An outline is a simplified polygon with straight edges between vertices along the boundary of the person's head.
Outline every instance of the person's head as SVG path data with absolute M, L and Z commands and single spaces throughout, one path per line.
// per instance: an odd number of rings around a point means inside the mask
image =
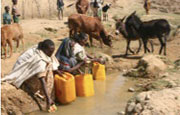
M 7 13 L 9 12 L 10 8 L 9 6 L 5 6 L 5 8 L 4 8 Z
M 16 5 L 18 1 L 19 0 L 12 0 L 13 4 Z
M 47 56 L 51 57 L 55 49 L 55 45 L 53 41 L 49 39 L 47 39 L 41 42 L 39 42 L 38 47 L 38 49 L 42 50 Z
M 76 41 L 82 46 L 83 46 L 87 43 L 88 37 L 88 35 L 84 33 L 80 32 L 82 33 L 77 34 L 75 37 Z

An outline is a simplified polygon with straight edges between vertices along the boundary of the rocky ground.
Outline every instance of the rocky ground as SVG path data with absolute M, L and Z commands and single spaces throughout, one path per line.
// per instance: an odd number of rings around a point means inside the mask
M 126 114 L 140 114 L 144 115 L 159 114 L 164 114 L 168 115 L 173 114 L 179 114 L 180 103 L 179 99 L 180 75 L 180 32 L 177 28 L 180 23 L 180 14 L 179 16 L 180 9 L 179 4 L 179 0 L 165 0 L 167 1 L 161 0 L 158 1 L 152 0 L 152 8 L 149 15 L 145 15 L 145 12 L 141 0 L 133 1 L 135 0 L 117 0 L 115 4 L 113 4 L 109 12 L 109 22 L 103 22 L 106 29 L 113 37 L 113 48 L 104 47 L 102 51 L 99 46 L 99 42 L 95 40 L 95 47 L 91 48 L 86 48 L 89 53 L 93 55 L 104 57 L 107 62 L 106 65 L 107 71 L 108 73 L 117 72 L 122 72 L 131 79 L 137 79 L 137 84 L 133 87 L 135 92 L 137 93 L 137 96 L 130 100 L 127 105 L 126 110 Z M 134 11 L 135 9 L 138 15 L 144 20 L 156 19 L 157 18 L 166 18 L 170 22 L 173 32 L 171 37 L 172 39 L 167 44 L 167 56 L 149 55 L 144 55 L 143 50 L 138 54 L 136 55 L 131 55 L 124 57 L 125 50 L 126 46 L 126 40 L 121 36 L 114 36 L 115 27 L 115 23 L 112 17 L 121 18 L 128 15 Z M 48 19 L 31 19 L 21 20 L 21 24 L 24 32 L 25 48 L 23 51 L 22 46 L 16 51 L 14 50 L 13 56 L 5 60 L 3 58 L 1 61 L 1 72 L 2 77 L 10 72 L 17 58 L 24 50 L 28 48 L 42 40 L 48 38 L 52 39 L 55 43 L 57 48 L 61 42 L 58 40 L 68 36 L 67 20 L 67 16 L 75 11 L 73 6 L 69 8 L 65 7 L 65 18 L 60 21 L 56 18 Z M 1 110 L 3 114 L 9 114 L 7 115 L 17 114 L 17 115 L 30 112 L 39 109 L 35 103 L 30 96 L 21 90 L 17 90 L 16 88 L 9 84 L 3 83 L 1 88 L 2 94 L 1 103 L 2 105 Z M 154 54 L 158 54 L 159 46 L 160 48 L 158 40 L 153 40 L 155 48 Z M 131 48 L 136 50 L 138 46 L 138 42 L 131 42 Z M 75 1 L 68 1 L 66 6 Z M 113 2 L 108 0 L 105 2 Z

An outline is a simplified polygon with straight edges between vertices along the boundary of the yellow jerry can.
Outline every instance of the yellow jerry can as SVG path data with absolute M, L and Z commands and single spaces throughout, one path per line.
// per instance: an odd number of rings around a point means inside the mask
M 91 74 L 84 74 L 80 75 L 76 75 L 75 77 L 76 91 L 76 95 L 79 96 L 84 97 L 93 96 L 94 94 L 94 86 L 93 79 Z
M 66 73 L 66 72 L 62 75 L 64 76 L 55 75 L 55 91 L 56 97 L 60 103 L 65 104 L 69 103 L 75 100 L 76 99 L 75 84 L 74 76 L 69 73 Z
M 106 80 L 106 74 L 105 69 L 105 65 L 103 65 L 97 62 L 95 62 L 94 61 L 92 70 L 93 76 L 93 78 L 96 80 Z

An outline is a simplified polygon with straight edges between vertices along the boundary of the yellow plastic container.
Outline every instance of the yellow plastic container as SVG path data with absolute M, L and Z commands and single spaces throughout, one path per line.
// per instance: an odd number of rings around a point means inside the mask
M 55 75 L 55 91 L 56 97 L 60 103 L 65 104 L 69 103 L 75 100 L 76 99 L 75 84 L 74 76 L 68 73 L 64 73 L 63 76 Z
M 103 65 L 97 62 L 94 62 L 93 65 L 92 74 L 93 72 L 93 78 L 96 80 L 106 80 L 106 74 L 105 69 L 105 65 Z
M 91 74 L 86 74 L 82 75 L 76 75 L 75 77 L 76 91 L 76 95 L 79 96 L 84 97 L 93 96 L 94 94 L 94 86 L 93 79 Z

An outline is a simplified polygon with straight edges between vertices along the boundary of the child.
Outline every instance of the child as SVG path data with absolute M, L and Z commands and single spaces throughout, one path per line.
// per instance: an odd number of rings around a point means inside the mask
M 11 21 L 11 15 L 9 14 L 9 10 L 10 10 L 9 6 L 5 6 L 5 13 L 3 15 L 3 24 L 11 24 L 12 19 Z
M 12 10 L 13 19 L 14 23 L 19 23 L 19 17 L 20 15 L 17 8 L 17 0 L 12 0 L 13 3 Z

